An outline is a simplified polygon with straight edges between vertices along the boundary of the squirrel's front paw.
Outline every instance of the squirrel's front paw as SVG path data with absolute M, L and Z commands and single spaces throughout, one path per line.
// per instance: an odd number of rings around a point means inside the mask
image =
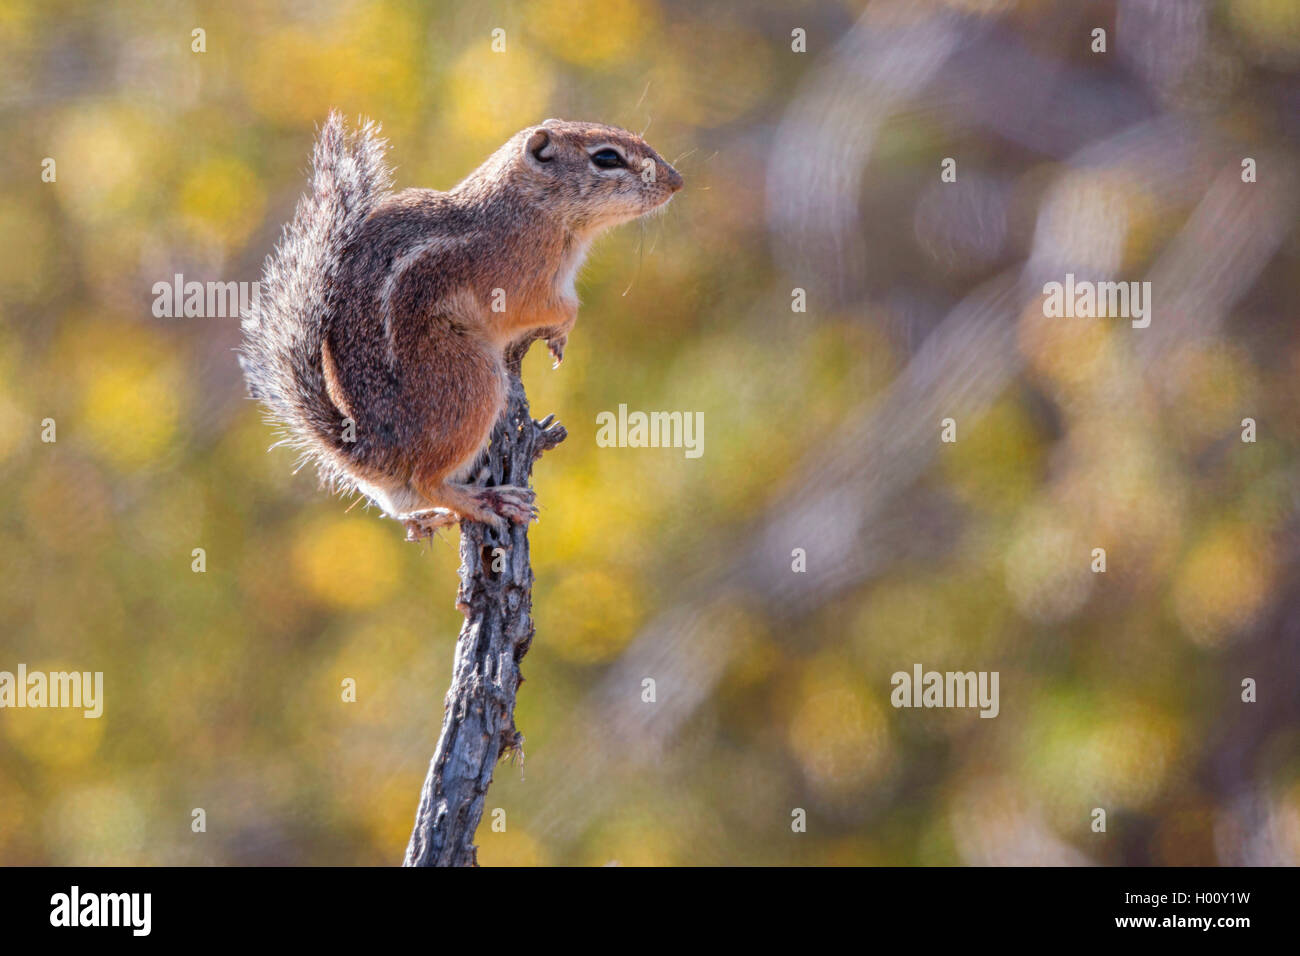
M 547 340 L 547 346 L 554 360 L 553 364 L 553 368 L 559 368 L 563 359 L 564 352 L 567 342 L 567 334 L 561 334 Z

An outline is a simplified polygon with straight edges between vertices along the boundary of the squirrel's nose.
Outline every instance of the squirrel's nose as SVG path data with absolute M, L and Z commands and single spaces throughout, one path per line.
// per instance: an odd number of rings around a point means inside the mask
M 666 174 L 663 178 L 663 181 L 673 193 L 681 189 L 684 183 L 682 176 L 672 167 L 665 163 Z

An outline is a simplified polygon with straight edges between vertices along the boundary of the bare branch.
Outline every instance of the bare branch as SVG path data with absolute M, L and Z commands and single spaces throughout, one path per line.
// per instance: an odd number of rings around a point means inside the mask
M 404 866 L 477 866 L 473 837 L 482 815 L 485 796 L 500 757 L 522 749 L 523 737 L 514 724 L 515 697 L 522 679 L 518 665 L 531 644 L 534 628 L 531 616 L 532 575 L 526 526 L 512 524 L 503 533 L 481 523 L 466 521 L 461 524 L 459 609 L 467 616 L 458 638 L 440 737 L 426 777 Z M 560 444 L 567 432 L 549 416 L 541 422 L 532 420 L 518 368 L 529 343 L 524 343 L 510 355 L 510 390 L 505 413 L 494 429 L 484 466 L 478 484 L 528 486 L 534 461 L 545 451 Z

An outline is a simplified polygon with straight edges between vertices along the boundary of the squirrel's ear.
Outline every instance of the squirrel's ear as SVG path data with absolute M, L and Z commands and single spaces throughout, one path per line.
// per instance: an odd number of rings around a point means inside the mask
M 524 147 L 525 158 L 540 163 L 550 162 L 554 157 L 554 148 L 552 144 L 550 134 L 544 129 L 538 128 L 530 135 Z

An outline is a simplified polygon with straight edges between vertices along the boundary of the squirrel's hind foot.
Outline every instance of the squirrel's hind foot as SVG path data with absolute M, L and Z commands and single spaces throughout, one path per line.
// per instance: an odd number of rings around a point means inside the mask
M 435 509 L 429 511 L 414 513 L 404 517 L 404 526 L 406 530 L 406 541 L 411 542 L 417 542 L 426 538 L 433 538 L 437 530 L 457 524 L 460 520 L 458 515 L 451 511 L 444 509 Z
M 526 524 L 538 518 L 534 492 L 524 487 L 506 485 L 502 486 L 469 489 L 480 505 L 479 514 L 473 515 L 475 519 L 494 525 L 500 530 L 505 530 L 505 520 L 517 524 Z
M 419 522 L 414 532 L 408 522 L 408 538 L 412 533 L 429 534 L 437 528 L 452 524 L 462 519 L 468 519 L 490 525 L 503 532 L 509 523 L 526 524 L 538 517 L 534 493 L 529 488 L 510 485 L 487 487 L 448 482 L 444 482 L 435 488 L 429 488 L 421 492 L 434 509 L 445 509 L 451 514 L 433 509 L 403 516 Z M 432 525 L 426 533 L 423 528 L 431 521 Z

